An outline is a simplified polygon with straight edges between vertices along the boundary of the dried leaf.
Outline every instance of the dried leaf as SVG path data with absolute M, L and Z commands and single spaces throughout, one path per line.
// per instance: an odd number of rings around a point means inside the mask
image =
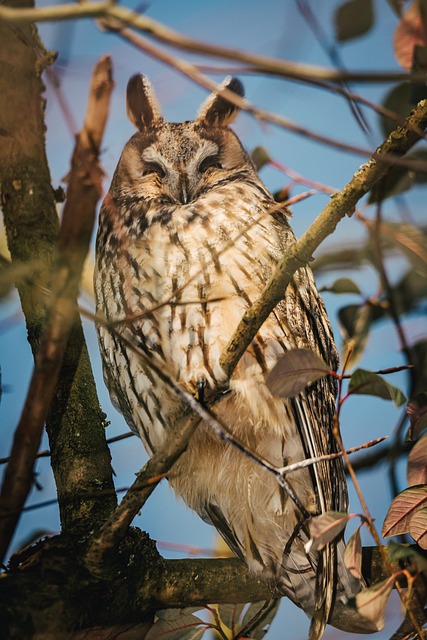
M 344 563 L 347 568 L 355 578 L 360 579 L 362 578 L 362 573 L 361 569 L 362 565 L 362 546 L 360 532 L 361 525 L 359 525 L 348 541 L 344 553 Z
M 414 540 L 415 540 L 422 549 L 427 549 L 427 506 L 426 508 L 421 509 L 414 514 L 410 520 L 409 527 L 409 532 Z M 425 487 L 426 494 L 427 496 L 427 484 Z
M 382 536 L 387 537 L 400 534 L 405 533 L 409 530 L 410 522 L 415 512 L 427 506 L 427 485 L 416 485 L 405 490 L 398 494 L 391 504 L 388 511 L 383 525 Z
M 320 357 L 312 351 L 307 349 L 294 349 L 284 354 L 266 377 L 266 384 L 272 394 L 281 397 L 292 397 L 303 391 L 308 384 L 328 374 L 330 370 Z
M 328 511 L 318 516 L 314 517 L 309 521 L 310 539 L 305 546 L 306 554 L 311 551 L 320 550 L 337 537 L 344 529 L 348 521 L 353 516 L 344 512 Z
M 363 353 L 369 334 L 373 319 L 373 309 L 371 305 L 363 304 L 356 304 L 343 307 L 338 311 L 338 318 L 342 332 L 344 341 L 343 346 L 343 361 L 347 361 L 348 366 L 354 366 Z M 352 351 L 348 359 L 347 355 L 350 344 Z
M 414 367 L 414 373 L 413 377 L 414 381 L 414 388 L 413 393 L 415 397 L 420 393 L 424 393 L 427 388 L 427 339 L 425 338 L 411 345 L 410 350 L 410 359 Z
M 380 229 L 382 235 L 386 235 L 404 254 L 413 265 L 422 269 L 425 269 L 427 262 L 427 235 L 420 229 L 410 224 L 395 224 L 382 222 Z
M 406 410 L 410 423 L 410 429 L 409 436 L 411 440 L 416 440 L 423 429 L 427 428 L 427 393 L 423 392 L 423 393 L 418 394 L 408 402 Z M 419 484 L 417 483 L 409 483 L 412 484 Z
M 12 264 L 11 262 L 1 260 L 0 265 L 0 298 L 7 296 L 14 287 L 25 281 L 31 281 L 38 269 L 40 262 L 34 260 L 30 262 L 23 263 L 17 262 Z
M 399 65 L 408 70 L 412 70 L 414 46 L 427 46 L 427 26 L 423 19 L 423 9 L 425 12 L 425 4 L 421 9 L 422 0 L 414 0 L 399 22 L 393 38 L 393 46 L 396 59 Z
M 335 16 L 335 29 L 336 39 L 341 42 L 361 36 L 367 32 L 372 28 L 374 21 L 374 15 L 373 11 L 372 0 L 349 0 L 338 7 Z
M 353 394 L 372 395 L 387 400 L 391 400 L 398 408 L 407 400 L 401 390 L 387 382 L 384 378 L 379 375 L 369 371 L 361 369 L 357 369 L 351 376 L 349 387 L 349 393 Z
M 359 592 L 355 597 L 350 599 L 349 604 L 353 605 L 362 616 L 372 622 L 378 631 L 384 627 L 384 612 L 388 598 L 393 588 L 394 580 L 393 576 Z
M 354 281 L 346 277 L 338 278 L 331 286 L 327 287 L 322 287 L 320 291 L 324 291 L 331 292 L 337 294 L 346 294 L 350 293 L 361 294 L 361 292 L 358 286 Z
M 250 604 L 243 618 L 241 625 L 241 629 L 247 629 L 248 625 L 250 629 L 249 633 L 251 640 L 262 640 L 266 636 L 279 608 L 281 600 L 278 598 L 271 600 L 265 608 L 265 603 L 255 602 Z M 255 623 L 251 626 L 252 621 Z
M 408 486 L 427 484 L 427 432 L 414 446 L 410 452 L 408 458 L 407 478 L 408 482 Z
M 208 625 L 200 619 L 192 614 L 193 611 L 201 609 L 189 608 L 191 609 L 174 609 L 164 610 L 156 612 L 158 619 L 153 625 L 145 637 L 145 640 L 157 640 L 164 637 L 165 640 L 199 640 L 205 632 Z

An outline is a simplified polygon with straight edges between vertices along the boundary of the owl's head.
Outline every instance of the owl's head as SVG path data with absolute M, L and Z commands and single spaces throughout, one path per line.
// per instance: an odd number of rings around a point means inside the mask
M 147 78 L 141 75 L 135 75 L 129 81 L 127 88 L 127 113 L 138 130 L 125 147 L 113 182 L 122 195 L 147 201 L 160 201 L 164 204 L 184 205 L 195 201 L 207 191 L 230 182 L 247 179 L 259 180 L 252 163 L 237 137 L 228 126 L 237 116 L 239 108 L 224 97 L 219 91 L 210 95 L 201 106 L 195 120 L 182 123 L 167 123 L 162 117 L 157 99 Z M 239 79 L 228 77 L 219 88 L 228 89 L 241 98 L 245 94 Z

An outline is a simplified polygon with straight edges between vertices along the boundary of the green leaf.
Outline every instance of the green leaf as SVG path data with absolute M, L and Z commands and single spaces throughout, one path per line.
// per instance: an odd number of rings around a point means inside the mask
M 350 380 L 349 389 L 349 394 L 371 395 L 379 397 L 386 400 L 391 400 L 398 408 L 407 400 L 401 390 L 387 382 L 384 378 L 377 374 L 363 369 L 357 369 L 352 375 Z
M 348 521 L 353 516 L 344 512 L 339 512 L 331 510 L 312 518 L 309 522 L 310 539 L 305 546 L 306 553 L 324 548 L 329 543 L 333 541 L 344 529 Z
M 310 383 L 328 374 L 330 370 L 326 364 L 319 356 L 309 349 L 294 349 L 287 352 L 279 358 L 276 364 L 266 377 L 266 382 L 267 386 L 273 395 L 286 398 L 295 396 L 302 391 Z
M 406 563 L 410 562 L 411 564 L 415 566 L 418 571 L 423 572 L 427 572 L 427 560 L 424 554 L 419 552 L 414 545 L 403 544 L 390 540 L 387 545 L 387 553 L 389 562 L 396 564 L 402 561 Z
M 371 0 L 349 0 L 338 7 L 335 16 L 335 34 L 338 41 L 343 42 L 360 36 L 366 33 L 372 28 L 374 21 L 374 14 Z
M 419 510 L 427 507 L 427 485 L 416 485 L 407 489 L 397 495 L 392 502 L 387 513 L 383 526 L 382 533 L 382 537 L 388 537 L 394 535 L 398 535 L 409 531 L 411 518 Z
M 391 167 L 383 177 L 375 184 L 370 193 L 368 200 L 368 204 L 374 204 L 382 201 L 388 198 L 396 196 L 407 191 L 413 186 L 415 179 L 415 173 L 406 167 L 396 165 Z
M 258 146 L 252 151 L 251 156 L 252 161 L 258 171 L 270 162 L 271 158 L 267 150 L 263 146 Z
M 357 284 L 351 279 L 346 277 L 342 277 L 337 279 L 330 287 L 326 286 L 321 288 L 320 291 L 325 292 L 331 292 L 337 294 L 346 294 L 350 293 L 361 294 L 361 292 Z
M 393 292 L 396 310 L 399 316 L 417 309 L 427 296 L 427 269 L 417 269 L 411 268 L 400 280 L 393 288 Z
M 408 115 L 412 107 L 409 100 L 410 96 L 410 84 L 405 82 L 397 85 L 390 90 L 383 102 L 384 107 L 394 113 L 403 121 Z M 382 115 L 380 117 L 380 123 L 385 138 L 395 129 L 397 125 L 396 121 Z

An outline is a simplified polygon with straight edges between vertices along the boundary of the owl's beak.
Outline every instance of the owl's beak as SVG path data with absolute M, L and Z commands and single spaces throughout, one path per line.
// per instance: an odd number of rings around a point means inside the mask
M 181 173 L 179 177 L 177 193 L 179 201 L 183 204 L 187 204 L 191 200 L 191 196 L 189 186 L 189 182 L 188 177 L 186 173 Z

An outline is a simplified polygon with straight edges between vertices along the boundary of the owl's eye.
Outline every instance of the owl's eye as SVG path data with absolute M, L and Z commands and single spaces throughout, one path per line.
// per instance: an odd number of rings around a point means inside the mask
M 218 155 L 211 155 L 213 156 L 208 156 L 202 160 L 202 161 L 199 166 L 199 169 L 200 173 L 205 173 L 208 169 L 212 168 L 216 168 L 221 169 L 222 167 Z
M 158 163 L 154 162 L 148 162 L 150 163 L 145 163 L 144 168 L 141 175 L 146 176 L 152 174 L 157 174 L 160 178 L 164 178 L 165 176 L 165 171 L 162 166 Z

